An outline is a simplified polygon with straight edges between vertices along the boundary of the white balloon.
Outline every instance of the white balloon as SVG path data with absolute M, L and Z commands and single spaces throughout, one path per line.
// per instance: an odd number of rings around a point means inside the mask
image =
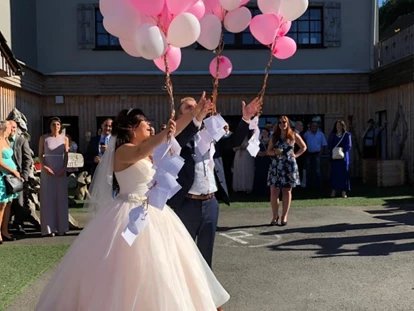
M 241 7 L 227 13 L 224 20 L 224 25 L 226 29 L 230 32 L 235 33 L 239 33 L 245 30 L 249 25 L 252 18 L 252 16 L 251 12 L 248 8 L 244 7 Z
M 196 17 L 193 14 L 185 12 L 175 17 L 172 21 L 169 27 L 168 32 L 168 41 L 171 45 L 176 47 L 183 48 L 191 45 L 196 42 L 200 35 L 201 28 L 200 27 L 200 23 Z
M 134 41 L 138 52 L 142 57 L 149 60 L 153 60 L 162 56 L 166 51 L 168 47 L 168 44 L 165 36 L 158 26 L 150 24 L 143 24 L 138 27 L 136 32 Z
M 262 13 L 282 14 L 285 20 L 292 21 L 297 19 L 304 14 L 307 9 L 309 4 L 308 0 L 258 0 L 258 6 Z
M 263 14 L 280 14 L 281 4 L 283 0 L 257 0 L 257 4 L 260 10 Z
M 215 15 L 211 14 L 207 14 L 200 20 L 201 32 L 197 42 L 205 48 L 209 50 L 215 50 L 219 44 L 221 36 L 222 28 L 221 22 L 219 18 Z
M 241 2 L 241 0 L 219 0 L 220 4 L 225 10 L 230 11 L 231 11 L 239 7 Z
M 308 0 L 282 0 L 281 12 L 285 20 L 292 21 L 297 19 L 303 15 L 307 9 L 309 4 Z

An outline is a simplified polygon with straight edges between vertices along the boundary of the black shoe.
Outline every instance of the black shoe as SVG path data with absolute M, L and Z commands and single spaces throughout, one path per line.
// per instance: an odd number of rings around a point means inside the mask
M 17 224 L 18 225 L 14 225 L 14 227 L 16 231 L 16 233 L 22 235 L 26 235 L 26 231 L 24 229 L 23 225 Z
M 270 226 L 277 226 L 278 224 L 279 217 L 278 216 L 276 220 L 272 220 L 270 224 Z
M 281 221 L 281 226 L 286 226 L 287 225 L 287 221 Z
M 3 235 L 2 236 L 2 240 L 7 242 L 12 241 L 16 241 L 16 238 L 12 237 L 13 236 L 7 237 Z

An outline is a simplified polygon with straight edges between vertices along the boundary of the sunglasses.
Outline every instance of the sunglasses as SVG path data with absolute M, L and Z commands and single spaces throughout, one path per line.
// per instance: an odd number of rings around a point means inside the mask
M 279 124 L 286 124 L 288 122 L 284 121 L 279 121 Z

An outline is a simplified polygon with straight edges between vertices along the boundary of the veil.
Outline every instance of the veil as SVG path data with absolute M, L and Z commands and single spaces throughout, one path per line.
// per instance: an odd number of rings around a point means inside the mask
M 114 158 L 116 142 L 116 136 L 112 136 L 109 141 L 108 146 L 98 165 L 93 177 L 89 191 L 91 197 L 85 203 L 83 208 L 88 212 L 94 215 L 100 210 L 106 207 L 114 200 L 113 193 L 113 184 Z

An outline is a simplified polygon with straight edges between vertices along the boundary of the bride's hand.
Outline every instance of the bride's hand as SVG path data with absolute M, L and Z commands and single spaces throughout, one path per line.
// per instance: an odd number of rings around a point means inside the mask
M 174 120 L 170 119 L 167 124 L 166 129 L 169 137 L 173 137 L 175 135 L 176 129 L 176 122 Z

